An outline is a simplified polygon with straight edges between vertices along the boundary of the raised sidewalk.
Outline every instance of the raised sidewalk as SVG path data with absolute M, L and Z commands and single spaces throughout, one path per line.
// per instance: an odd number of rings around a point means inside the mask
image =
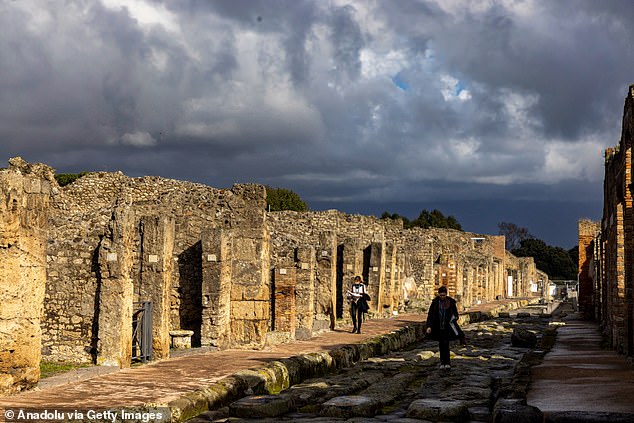
M 605 422 L 615 423 L 634 422 L 634 370 L 625 356 L 617 354 L 614 350 L 602 347 L 603 339 L 597 322 L 581 320 L 577 313 L 572 313 L 562 319 L 563 323 L 557 330 L 556 342 L 541 364 L 533 367 L 530 387 L 527 397 L 527 404 L 538 408 L 544 413 L 546 422 L 558 423 L 573 422 Z

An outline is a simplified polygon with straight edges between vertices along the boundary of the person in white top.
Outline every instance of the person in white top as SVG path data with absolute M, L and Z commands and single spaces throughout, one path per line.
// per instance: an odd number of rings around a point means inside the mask
M 355 276 L 351 289 L 347 293 L 347 297 L 350 304 L 350 311 L 353 324 L 353 328 L 352 333 L 361 334 L 361 327 L 363 319 L 363 313 L 368 312 L 367 295 L 366 287 L 360 276 Z

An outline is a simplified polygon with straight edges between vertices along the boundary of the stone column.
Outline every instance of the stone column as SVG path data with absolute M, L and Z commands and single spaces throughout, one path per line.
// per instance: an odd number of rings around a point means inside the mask
M 395 281 L 394 286 L 394 292 L 393 296 L 394 300 L 394 309 L 398 310 L 400 304 L 404 302 L 404 288 L 403 286 L 406 275 L 405 268 L 406 258 L 406 254 L 398 248 L 395 253 L 395 271 L 393 272 Z
M 40 319 L 43 313 L 43 306 L 46 278 L 46 257 L 48 210 L 51 186 L 49 181 L 34 175 L 23 175 L 19 170 L 11 169 L 0 171 L 0 395 L 13 393 L 34 387 L 38 382 L 40 374 L 41 348 Z M 52 179 L 52 170 L 49 171 Z
M 132 214 L 127 206 L 117 206 L 115 210 L 108 230 L 101 242 L 99 248 L 99 276 L 98 341 L 97 364 L 109 366 L 129 367 L 131 363 L 132 347 L 133 282 L 130 276 L 133 263 L 132 249 L 134 234 L 134 222 Z
M 270 282 L 270 235 L 264 227 L 256 229 L 236 229 L 233 238 L 231 301 L 231 345 L 240 348 L 254 348 L 258 349 L 264 347 L 267 333 L 271 323 L 270 303 L 271 299 Z
M 297 266 L 296 275 L 297 282 L 295 290 L 296 294 L 295 296 L 297 315 L 297 327 L 295 331 L 295 339 L 309 339 L 312 335 L 313 327 L 313 323 L 315 315 L 315 259 L 316 255 L 315 250 L 312 246 L 306 246 L 304 247 L 298 247 L 296 251 Z
M 153 303 L 152 312 L 152 337 L 153 359 L 161 359 L 169 357 L 170 342 L 169 327 L 170 301 L 170 284 L 173 267 L 173 255 L 175 234 L 175 226 L 173 218 L 162 216 L 146 216 L 141 219 L 140 225 L 141 239 L 141 264 L 140 281 L 138 293 L 140 301 L 149 301 Z
M 396 275 L 397 271 L 396 258 L 396 249 L 393 243 L 390 242 L 385 244 L 385 289 L 383 292 L 382 303 L 388 306 L 386 310 L 390 312 L 397 310 L 398 298 L 398 293 L 395 291 L 396 287 Z
M 382 243 L 374 242 L 370 244 L 370 256 L 368 274 L 368 279 L 366 282 L 369 296 L 371 297 L 371 301 L 369 302 L 370 310 L 378 314 L 382 312 L 385 277 L 385 268 L 383 264 L 385 261 L 385 252 Z
M 313 322 L 313 330 L 334 329 L 336 321 L 337 289 L 337 239 L 335 233 L 330 231 L 320 233 L 319 238 L 318 245 L 316 249 L 316 270 L 315 291 L 314 306 L 315 318 Z
M 207 230 L 202 235 L 202 311 L 201 344 L 225 348 L 230 345 L 231 292 L 232 264 L 232 234 L 230 230 L 220 229 Z
M 358 242 L 354 239 L 348 238 L 341 245 L 343 254 L 342 255 L 342 270 L 343 292 L 347 291 L 350 287 L 355 276 L 362 275 L 362 255 L 358 248 Z M 361 262 L 357 259 L 361 256 Z
M 595 304 L 593 304 L 594 298 L 594 292 L 593 267 L 595 261 L 594 254 L 595 246 L 594 241 L 596 236 L 600 230 L 600 223 L 587 220 L 580 220 L 578 223 L 578 249 L 579 253 L 578 262 L 578 277 L 579 285 L 578 300 L 579 308 L 585 319 L 590 319 L 594 317 L 594 312 Z

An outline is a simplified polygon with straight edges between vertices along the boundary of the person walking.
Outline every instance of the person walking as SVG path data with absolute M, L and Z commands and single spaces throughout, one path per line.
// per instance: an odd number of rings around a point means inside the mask
M 462 345 L 466 344 L 466 339 L 464 333 L 459 326 L 457 322 L 459 316 L 455 300 L 447 295 L 447 290 L 446 286 L 441 286 L 438 290 L 438 295 L 432 302 L 429 308 L 426 324 L 426 333 L 432 339 L 437 340 L 439 344 L 440 362 L 440 369 L 445 369 L 449 370 L 451 368 L 450 359 L 450 351 L 449 344 L 451 340 L 459 339 Z
M 363 313 L 367 312 L 369 307 L 367 303 L 367 292 L 366 287 L 360 276 L 355 276 L 352 284 L 350 290 L 347 291 L 347 297 L 350 304 L 350 312 L 353 324 L 353 328 L 352 333 L 361 334 L 361 327 L 363 319 Z

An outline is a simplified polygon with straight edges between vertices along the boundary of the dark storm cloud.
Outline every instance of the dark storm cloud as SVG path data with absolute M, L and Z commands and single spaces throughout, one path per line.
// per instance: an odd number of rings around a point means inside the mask
M 132 176 L 151 174 L 224 186 L 237 182 L 258 182 L 295 189 L 308 203 L 328 207 L 369 204 L 385 210 L 405 200 L 416 215 L 420 205 L 444 204 L 472 220 L 468 203 L 512 201 L 534 202 L 594 197 L 599 204 L 602 173 L 601 151 L 619 140 L 623 97 L 633 77 L 634 10 L 628 1 L 516 1 L 404 0 L 396 2 L 269 0 L 184 1 L 118 0 L 69 1 L 61 4 L 24 0 L 0 3 L 0 151 L 6 158 L 17 155 L 50 164 L 60 171 L 121 170 Z M 521 209 L 513 202 L 508 213 Z

